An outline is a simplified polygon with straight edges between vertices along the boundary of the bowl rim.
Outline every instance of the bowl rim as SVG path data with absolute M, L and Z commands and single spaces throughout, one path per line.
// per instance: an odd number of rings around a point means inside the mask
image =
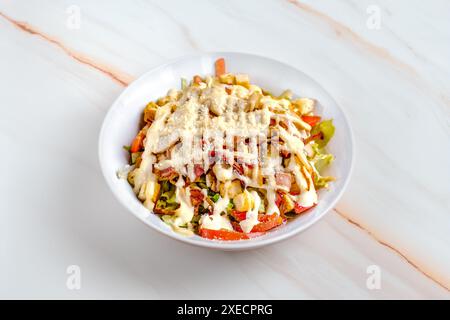
M 245 250 L 258 248 L 288 239 L 307 229 L 324 217 L 330 211 L 331 211 L 342 196 L 346 189 L 352 176 L 355 160 L 355 147 L 353 131 L 347 116 L 344 111 L 330 94 L 314 79 L 304 72 L 286 63 L 266 56 L 250 53 L 234 51 L 221 51 L 219 52 L 212 51 L 208 52 L 196 53 L 176 57 L 145 72 L 128 84 L 114 100 L 108 110 L 103 120 L 98 140 L 98 158 L 103 176 L 110 190 L 121 204 L 125 208 L 143 223 L 160 233 L 165 235 L 180 242 L 198 247 L 223 250 Z M 324 91 L 333 102 L 342 115 L 343 123 L 348 133 L 349 144 L 350 162 L 348 166 L 348 173 L 343 179 L 342 188 L 336 191 L 335 196 L 321 212 L 304 224 L 286 233 L 277 235 L 271 238 L 263 239 L 254 238 L 246 240 L 226 241 L 215 240 L 203 241 L 198 241 L 192 240 L 192 237 L 183 237 L 178 235 L 171 229 L 165 230 L 145 220 L 132 209 L 118 192 L 113 188 L 112 183 L 108 177 L 108 173 L 104 165 L 103 146 L 106 128 L 115 110 L 119 105 L 118 103 L 127 92 L 139 84 L 141 80 L 150 74 L 176 63 L 186 60 L 208 56 L 219 56 L 221 55 L 243 55 L 271 61 L 292 69 L 303 74 L 310 82 Z

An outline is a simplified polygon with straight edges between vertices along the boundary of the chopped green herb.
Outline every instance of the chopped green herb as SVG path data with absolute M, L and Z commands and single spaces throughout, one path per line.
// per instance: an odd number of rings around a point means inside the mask
M 175 189 L 176 189 L 174 185 L 167 181 L 163 181 L 161 185 L 161 194 L 156 204 L 156 207 L 160 209 L 166 209 L 173 210 L 178 209 L 179 205 L 176 201 L 176 196 Z
M 211 199 L 213 202 L 217 202 L 218 201 L 220 197 L 219 193 L 214 194 L 211 198 Z
M 232 200 L 230 200 L 230 202 L 228 204 L 226 209 L 227 211 L 228 212 L 232 210 L 233 210 L 234 206 L 234 204 Z

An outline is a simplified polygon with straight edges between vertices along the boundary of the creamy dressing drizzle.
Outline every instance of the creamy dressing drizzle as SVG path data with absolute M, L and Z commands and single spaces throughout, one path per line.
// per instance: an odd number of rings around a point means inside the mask
M 246 214 L 246 219 L 240 222 L 240 225 L 243 231 L 243 232 L 247 233 L 251 232 L 251 231 L 256 224 L 258 224 L 258 213 L 261 203 L 261 199 L 256 191 L 253 191 L 250 193 L 253 198 L 254 202 L 254 204 L 253 208 L 249 210 Z
M 155 206 L 150 197 L 157 179 L 153 169 L 163 170 L 172 166 L 181 175 L 176 185 L 176 199 L 180 205 L 173 220 L 174 228 L 188 226 L 195 212 L 190 200 L 190 188 L 184 186 L 183 175 L 193 181 L 195 177 L 194 163 L 209 167 L 209 158 L 212 148 L 218 149 L 218 154 L 232 161 L 235 157 L 247 163 L 258 161 L 257 137 L 268 130 L 271 123 L 271 119 L 275 119 L 279 137 L 285 142 L 283 148 L 291 151 L 291 157 L 287 168 L 283 167 L 279 158 L 268 157 L 268 161 L 260 168 L 255 164 L 252 174 L 248 176 L 238 174 L 228 165 L 217 163 L 212 167 L 217 180 L 225 182 L 238 178 L 243 181 L 246 186 L 265 189 L 267 201 L 266 214 L 280 214 L 276 202 L 276 191 L 283 188 L 276 184 L 275 172 L 291 172 L 302 193 L 292 197 L 294 201 L 305 207 L 313 206 L 317 201 L 317 196 L 311 176 L 311 166 L 306 157 L 303 141 L 311 127 L 296 116 L 289 114 L 289 101 L 265 96 L 261 98 L 262 108 L 249 112 L 245 111 L 250 93 L 262 91 L 259 87 L 251 85 L 249 89 L 237 85 L 231 86 L 218 83 L 207 77 L 206 81 L 199 86 L 190 86 L 181 92 L 172 89 L 169 95 L 175 99 L 158 108 L 153 122 L 146 134 L 145 146 L 140 167 L 136 170 L 134 191 L 150 211 Z M 226 215 L 222 215 L 231 200 L 226 195 L 215 203 L 213 214 L 201 216 L 200 223 L 204 228 L 234 230 Z M 261 204 L 261 199 L 256 191 L 251 191 L 255 206 L 247 212 L 245 220 L 240 223 L 244 232 L 249 232 L 258 221 L 258 210 Z M 222 149 L 223 144 L 229 145 L 229 133 L 238 136 L 250 137 L 250 147 L 242 144 L 235 148 Z M 160 161 L 156 161 L 156 154 L 170 150 L 170 157 Z M 280 120 L 287 124 L 287 130 L 279 125 Z M 220 133 L 210 137 L 212 130 Z M 204 139 L 205 146 L 199 147 L 202 142 L 200 136 Z M 226 93 L 225 88 L 231 88 L 231 94 Z M 261 174 L 266 179 L 265 184 L 262 184 Z M 207 180 L 208 186 L 212 183 Z

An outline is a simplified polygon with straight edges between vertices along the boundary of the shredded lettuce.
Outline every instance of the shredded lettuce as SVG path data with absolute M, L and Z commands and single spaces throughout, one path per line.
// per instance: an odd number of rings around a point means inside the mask
M 156 204 L 156 207 L 162 209 L 173 210 L 178 209 L 179 205 L 176 201 L 176 199 L 175 186 L 168 181 L 163 181 L 162 183 L 161 190 L 161 194 Z
M 318 143 L 316 142 L 311 145 L 314 155 L 310 160 L 314 165 L 316 169 L 320 172 L 330 165 L 334 159 L 334 156 L 331 154 L 326 152 L 325 148 L 320 148 Z
M 334 156 L 326 151 L 325 147 L 333 136 L 335 131 L 335 128 L 331 120 L 326 120 L 319 123 L 313 127 L 311 131 L 311 135 L 321 134 L 321 138 L 316 140 L 311 144 L 313 151 L 313 156 L 308 158 L 313 165 L 314 171 L 314 184 L 317 189 L 324 188 L 328 188 L 328 182 L 335 180 L 335 178 L 331 176 L 323 176 L 322 172 L 325 168 L 331 164 L 334 159 Z
M 167 198 L 166 202 L 169 206 L 174 205 L 176 206 L 178 203 L 176 201 L 176 197 L 175 193 L 167 193 Z M 163 196 L 166 194 L 161 195 Z
M 312 146 L 314 153 L 313 157 L 308 160 L 313 164 L 314 174 L 314 184 L 317 189 L 324 188 L 328 188 L 328 182 L 335 180 L 335 178 L 331 176 L 322 176 L 322 172 L 325 168 L 331 164 L 334 159 L 334 155 L 327 153 L 325 149 L 320 147 L 318 143 L 314 142 Z
M 315 176 L 314 177 L 314 184 L 316 188 L 316 189 L 327 188 L 328 188 L 328 182 L 336 180 L 335 179 L 335 178 L 331 176 L 323 176 L 317 175 Z

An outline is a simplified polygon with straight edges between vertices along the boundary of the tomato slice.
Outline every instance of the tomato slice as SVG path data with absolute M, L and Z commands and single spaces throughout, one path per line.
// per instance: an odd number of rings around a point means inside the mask
M 246 219 L 246 213 L 248 212 L 242 211 L 233 210 L 231 213 L 231 214 L 237 221 L 241 221 Z
M 249 238 L 245 233 L 234 231 L 227 230 L 225 229 L 215 230 L 203 228 L 200 228 L 200 236 L 208 239 L 225 240 L 227 241 L 232 240 L 240 240 L 249 239 Z
M 310 116 L 304 115 L 301 117 L 304 122 L 308 123 L 311 127 L 315 126 L 319 121 L 320 123 L 321 117 L 319 116 Z
M 315 206 L 315 204 L 311 206 L 307 207 L 304 207 L 302 206 L 297 203 L 295 203 L 294 211 L 297 215 L 298 214 L 302 213 L 311 208 Z
M 275 214 L 271 214 L 273 215 L 259 215 L 258 219 L 260 222 L 254 226 L 250 232 L 250 233 L 246 234 L 247 236 L 251 238 L 265 234 L 265 232 L 278 226 L 282 224 L 283 223 L 283 219 L 282 217 Z M 232 223 L 234 230 L 240 233 L 242 233 L 243 232 L 241 228 L 239 223 L 233 221 Z
M 284 219 L 280 216 L 276 214 L 271 214 L 273 215 L 264 215 L 260 216 L 259 220 L 260 222 L 252 228 L 251 232 L 264 232 L 274 228 L 282 224 Z

